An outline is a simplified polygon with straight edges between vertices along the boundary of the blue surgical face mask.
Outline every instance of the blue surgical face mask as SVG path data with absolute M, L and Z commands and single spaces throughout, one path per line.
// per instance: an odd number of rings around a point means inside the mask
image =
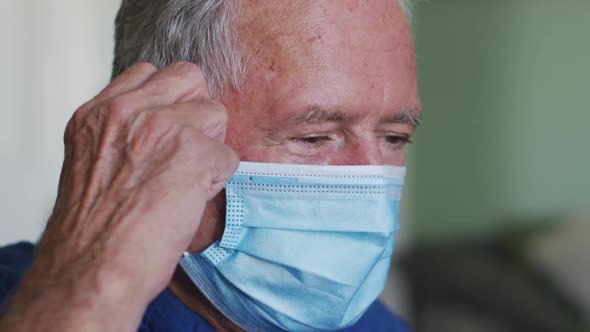
M 186 254 L 179 263 L 195 284 L 217 309 L 236 324 L 247 331 L 302 331 L 335 330 L 354 324 L 377 298 L 385 286 L 398 224 L 398 213 L 405 168 L 386 166 L 320 166 L 253 163 L 241 163 L 239 168 L 226 185 L 226 224 L 222 239 L 199 254 Z

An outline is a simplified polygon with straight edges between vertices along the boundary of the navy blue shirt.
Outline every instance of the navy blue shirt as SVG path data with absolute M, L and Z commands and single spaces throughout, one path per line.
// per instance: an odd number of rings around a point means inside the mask
M 138 331 L 146 332 L 159 331 L 178 331 L 209 332 L 214 330 L 208 322 L 196 313 L 191 310 L 180 301 L 174 297 L 167 288 L 157 297 L 151 303 L 147 308 Z M 22 243 L 0 248 L 0 314 L 12 291 L 17 285 L 22 275 L 31 263 L 35 247 L 29 243 Z M 361 319 L 354 325 L 340 331 L 351 332 L 406 332 L 410 331 L 405 323 L 395 316 L 381 303 L 377 301 L 372 305 Z

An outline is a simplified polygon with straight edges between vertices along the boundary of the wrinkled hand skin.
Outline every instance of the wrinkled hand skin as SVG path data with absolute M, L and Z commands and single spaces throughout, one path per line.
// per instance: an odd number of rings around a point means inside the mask
M 237 168 L 239 160 L 231 148 L 224 144 L 227 116 L 224 106 L 208 97 L 206 83 L 199 68 L 191 63 L 178 63 L 160 70 L 146 63 L 135 65 L 115 80 L 98 95 L 78 109 L 69 122 L 64 135 L 65 156 L 56 203 L 39 246 L 33 265 L 14 295 L 7 312 L 0 323 L 0 331 L 135 331 L 147 305 L 169 282 L 179 259 L 196 232 L 206 205 L 222 188 Z

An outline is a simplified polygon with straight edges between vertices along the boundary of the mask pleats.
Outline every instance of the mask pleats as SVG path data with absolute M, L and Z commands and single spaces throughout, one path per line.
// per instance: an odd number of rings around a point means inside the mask
M 365 195 L 354 196 L 336 193 L 317 195 L 311 199 L 303 199 L 291 193 L 281 193 L 273 195 L 272 199 L 268 199 L 268 193 L 261 193 L 255 192 L 243 197 L 243 225 L 251 227 L 336 232 L 372 232 L 389 234 L 396 224 L 395 216 L 399 213 L 399 202 L 387 199 L 382 195 L 377 198 Z M 347 202 L 355 209 L 341 209 Z M 286 218 L 281 218 L 282 214 Z
M 240 168 L 226 185 L 226 224 L 222 239 L 200 254 L 187 255 L 180 263 L 193 281 L 218 309 L 242 328 L 249 331 L 302 331 L 337 330 L 351 325 L 359 319 L 384 288 L 398 226 L 399 204 L 405 169 L 391 166 L 330 166 L 241 163 Z
M 312 232 L 251 228 L 247 228 L 242 239 L 236 248 L 240 252 L 272 262 L 319 276 L 343 284 L 355 286 L 362 282 L 368 272 L 375 264 L 375 260 L 382 256 L 388 236 L 374 233 L 346 233 Z M 328 242 L 331 246 L 325 246 Z
M 379 260 L 367 277 L 365 281 L 361 286 L 359 290 L 352 299 L 348 306 L 348 309 L 343 318 L 343 322 L 357 321 L 364 312 L 363 308 L 369 307 L 381 293 L 385 286 L 391 260 L 390 256 Z
M 228 257 L 218 264 L 217 268 L 225 278 L 244 293 L 279 312 L 286 314 L 292 319 L 305 321 L 312 317 L 328 317 L 332 320 L 338 320 L 346 310 L 346 306 L 357 288 L 335 283 L 318 277 L 308 276 L 303 278 L 287 268 L 246 255 L 235 254 Z M 249 268 L 251 265 L 261 269 L 265 269 L 265 273 L 261 274 L 256 270 Z M 328 326 L 336 321 L 325 322 Z M 314 299 L 313 303 L 309 303 L 309 299 Z

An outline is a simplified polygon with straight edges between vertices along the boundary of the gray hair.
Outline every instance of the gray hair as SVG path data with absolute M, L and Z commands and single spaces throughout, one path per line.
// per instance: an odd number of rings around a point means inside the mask
M 160 68 L 179 61 L 195 62 L 199 66 L 207 80 L 210 94 L 215 95 L 229 85 L 238 88 L 242 70 L 240 48 L 237 43 L 237 32 L 232 23 L 231 9 L 233 1 L 217 0 L 124 0 L 115 21 L 116 28 L 115 35 L 116 41 L 112 77 L 117 76 L 136 62 L 149 62 Z
M 239 91 L 241 79 L 245 70 L 242 53 L 232 15 L 232 9 L 238 1 L 218 0 L 124 0 L 115 20 L 115 52 L 112 75 L 113 78 L 134 64 L 140 62 L 149 62 L 160 68 L 179 61 L 187 61 L 199 65 L 207 81 L 210 94 L 218 98 L 229 85 Z M 411 17 L 412 0 L 399 0 L 408 19 Z

